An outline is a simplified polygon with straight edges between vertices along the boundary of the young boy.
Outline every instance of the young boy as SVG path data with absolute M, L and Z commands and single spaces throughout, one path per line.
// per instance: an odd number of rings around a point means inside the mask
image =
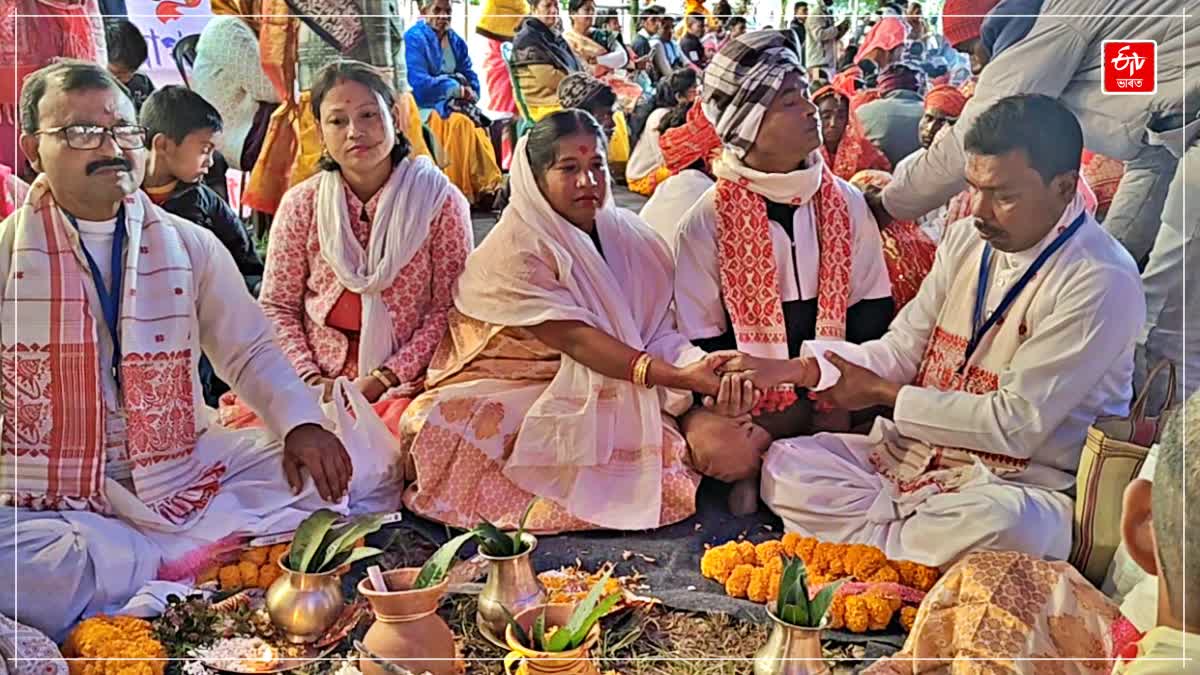
M 108 68 L 111 74 L 124 84 L 129 91 L 136 110 L 140 111 L 142 105 L 155 89 L 154 85 L 148 76 L 138 71 L 146 61 L 148 57 L 147 45 L 144 37 L 136 25 L 125 19 L 106 22 L 105 31 L 108 59 Z
M 222 120 L 217 110 L 197 93 L 180 86 L 168 86 L 153 93 L 145 102 L 140 114 L 140 122 L 147 130 L 147 138 L 150 154 L 142 187 L 152 200 L 169 212 L 213 231 L 230 252 L 251 289 L 255 288 L 263 273 L 263 265 L 242 223 L 233 211 L 203 180 L 212 165 L 215 146 L 222 132 Z

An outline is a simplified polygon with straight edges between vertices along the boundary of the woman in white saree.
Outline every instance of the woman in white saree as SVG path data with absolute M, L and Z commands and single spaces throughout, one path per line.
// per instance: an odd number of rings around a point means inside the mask
M 513 528 L 533 496 L 541 497 L 530 516 L 527 528 L 540 533 L 590 529 L 647 530 L 691 516 L 700 475 L 689 467 L 687 446 L 672 418 L 691 409 L 694 392 L 720 397 L 720 408 L 736 413 L 755 396 L 738 374 L 724 381 L 714 372 L 728 355 L 707 356 L 677 332 L 672 302 L 673 261 L 664 241 L 632 213 L 613 205 L 603 131 L 589 114 L 574 109 L 553 114 L 541 120 L 516 148 L 511 178 L 512 200 L 496 227 L 469 258 L 457 289 L 449 329 L 430 366 L 426 392 L 413 402 L 402 421 L 402 439 L 415 480 L 405 493 L 405 505 L 422 516 L 459 527 L 473 526 L 482 516 L 503 528 Z

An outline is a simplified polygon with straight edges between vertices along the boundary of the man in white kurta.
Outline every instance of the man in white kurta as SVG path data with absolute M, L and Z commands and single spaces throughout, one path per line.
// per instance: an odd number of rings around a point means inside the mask
M 155 580 L 186 581 L 211 548 L 231 535 L 253 535 L 292 529 L 313 510 L 326 506 L 343 511 L 394 508 L 400 491 L 382 475 L 353 475 L 358 450 L 347 451 L 330 431 L 316 395 L 301 382 L 274 341 L 270 325 L 247 293 L 230 255 L 211 232 L 161 211 L 139 190 L 145 166 L 144 138 L 128 96 L 101 66 L 69 61 L 35 72 L 24 89 L 22 149 L 41 173 L 22 207 L 0 224 L 0 314 L 4 380 L 0 404 L 4 424 L 0 450 L 0 569 L 16 570 L 14 582 L 0 584 L 0 612 L 58 638 L 82 615 L 118 611 Z M 262 416 L 267 430 L 230 431 L 209 422 L 213 412 L 204 406 L 196 368 L 201 350 L 208 355 L 219 375 Z
M 879 418 L 868 436 L 821 434 L 774 442 L 764 463 L 762 496 L 789 529 L 828 541 L 866 543 L 880 547 L 891 557 L 942 566 L 975 549 L 1016 550 L 1048 558 L 1066 558 L 1071 545 L 1072 486 L 1088 427 L 1098 416 L 1127 414 L 1130 397 L 1134 347 L 1144 303 L 1136 267 L 1127 252 L 1087 214 L 1075 187 L 1082 134 L 1073 116 L 1055 100 L 1035 95 L 1006 98 L 981 116 L 967 136 L 969 178 L 976 188 L 972 218 L 949 225 L 934 265 L 915 299 L 901 311 L 883 338 L 860 345 L 826 342 L 806 342 L 801 355 L 817 357 L 820 381 L 811 367 L 806 382 L 821 399 L 854 408 L 885 404 L 895 409 L 891 420 Z M 968 353 L 973 334 L 980 334 L 974 354 Z M 991 248 L 990 264 L 984 267 L 984 248 Z M 1021 283 L 1040 258 L 1044 263 Z M 975 292 L 983 282 L 982 307 Z M 997 312 L 1009 294 L 1014 300 Z

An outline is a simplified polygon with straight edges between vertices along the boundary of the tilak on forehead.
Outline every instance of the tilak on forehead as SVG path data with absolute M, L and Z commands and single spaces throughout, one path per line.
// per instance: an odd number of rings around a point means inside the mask
M 754 143 L 765 112 L 779 92 L 786 77 L 793 72 L 803 76 L 803 69 L 790 32 L 768 30 L 747 33 L 732 39 L 715 55 L 704 73 L 702 96 L 703 111 L 716 129 L 726 148 L 736 156 L 742 157 Z

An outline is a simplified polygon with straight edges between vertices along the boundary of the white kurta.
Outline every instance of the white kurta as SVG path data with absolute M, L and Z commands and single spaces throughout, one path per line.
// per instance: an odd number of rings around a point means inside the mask
M 722 298 L 717 243 L 716 189 L 711 189 L 681 218 L 675 244 L 676 257 L 675 298 L 680 332 L 690 340 L 713 338 L 728 331 L 727 317 Z M 778 275 L 778 286 L 782 302 L 809 300 L 817 297 L 820 255 L 813 199 L 820 186 L 821 175 L 820 152 L 815 152 L 809 168 L 789 175 L 793 189 L 804 195 L 804 203 L 796 208 L 793 218 L 794 243 L 780 224 L 771 221 L 771 237 Z M 861 192 L 836 176 L 837 185 L 846 200 L 853 230 L 849 307 L 861 301 L 891 297 L 891 285 L 884 259 L 879 228 L 869 209 Z M 758 192 L 757 186 L 751 181 L 749 189 Z
M 282 437 L 297 426 L 309 423 L 330 426 L 313 391 L 301 382 L 275 342 L 272 327 L 247 292 L 230 254 L 213 234 L 190 223 L 175 219 L 194 269 L 193 355 L 207 354 L 217 372 L 237 394 L 260 413 L 267 430 L 230 431 L 215 424 L 215 412 L 205 407 L 195 382 L 198 435 L 195 456 L 206 465 L 220 460 L 228 468 L 204 514 L 183 530 L 167 522 L 138 499 L 120 461 L 107 465 L 103 489 L 114 512 L 114 517 L 81 511 L 36 511 L 0 506 L 0 569 L 17 570 L 16 584 L 0 583 L 0 612 L 57 638 L 80 617 L 119 610 L 138 592 L 141 611 L 153 611 L 165 597 L 164 590 L 183 592 L 187 587 L 153 581 L 163 561 L 172 561 L 232 534 L 260 534 L 292 529 L 312 511 L 322 507 L 359 512 L 396 508 L 401 490 L 382 475 L 364 483 L 358 475 L 354 505 L 347 496 L 338 504 L 327 504 L 319 497 L 310 477 L 301 493 L 293 496 L 282 472 Z M 7 219 L 0 232 L 0 298 L 9 277 L 13 248 L 13 218 Z M 114 418 L 120 420 L 118 387 L 108 368 L 102 368 L 101 388 L 108 408 L 111 434 Z M 98 326 L 104 327 L 96 286 L 87 283 L 88 304 Z M 112 341 L 103 327 L 98 332 L 101 364 L 111 359 Z M 102 242 L 101 224 L 80 224 L 91 229 L 84 241 Z M 356 467 L 373 449 L 348 447 Z M 107 253 L 97 256 L 104 270 Z
M 665 116 L 670 112 L 670 108 L 660 108 L 652 111 L 649 115 L 644 129 L 633 149 L 626 167 L 626 175 L 629 180 L 643 179 L 664 165 L 664 160 L 659 144 L 660 133 L 658 127 Z
M 906 386 L 900 390 L 892 420 L 878 419 L 870 435 L 824 434 L 775 442 L 764 460 L 762 498 L 784 519 L 787 529 L 832 541 L 868 543 L 882 548 L 889 557 L 941 566 L 974 549 L 1008 549 L 1051 558 L 1065 558 L 1070 551 L 1072 500 L 1064 491 L 1071 489 L 1088 426 L 1099 416 L 1127 414 L 1130 399 L 1134 344 L 1144 303 L 1136 268 L 1128 254 L 1089 216 L 1080 230 L 1038 273 L 1045 276 L 1025 318 L 1029 331 L 1009 364 L 998 373 L 998 389 L 985 395 Z M 979 243 L 974 228 L 964 221 L 949 226 L 932 270 L 915 299 L 904 308 L 883 338 L 858 346 L 834 347 L 892 383 L 913 383 L 952 281 L 963 267 L 979 270 Z M 978 463 L 967 485 L 942 493 L 934 485 L 904 494 L 871 466 L 869 455 L 884 440 L 902 444 L 907 438 L 930 445 L 969 449 L 1029 460 L 1029 467 L 1002 480 Z M 1056 233 L 1058 228 L 1029 251 L 1013 254 L 998 253 L 986 302 L 990 310 Z M 1064 214 L 1060 225 L 1068 224 L 1083 208 L 1079 197 Z M 808 343 L 820 355 L 832 345 Z
M 684 214 L 715 184 L 713 179 L 703 172 L 692 169 L 686 169 L 672 176 L 657 187 L 654 194 L 644 205 L 639 216 L 665 240 L 673 253 L 676 245 L 676 237 Z

